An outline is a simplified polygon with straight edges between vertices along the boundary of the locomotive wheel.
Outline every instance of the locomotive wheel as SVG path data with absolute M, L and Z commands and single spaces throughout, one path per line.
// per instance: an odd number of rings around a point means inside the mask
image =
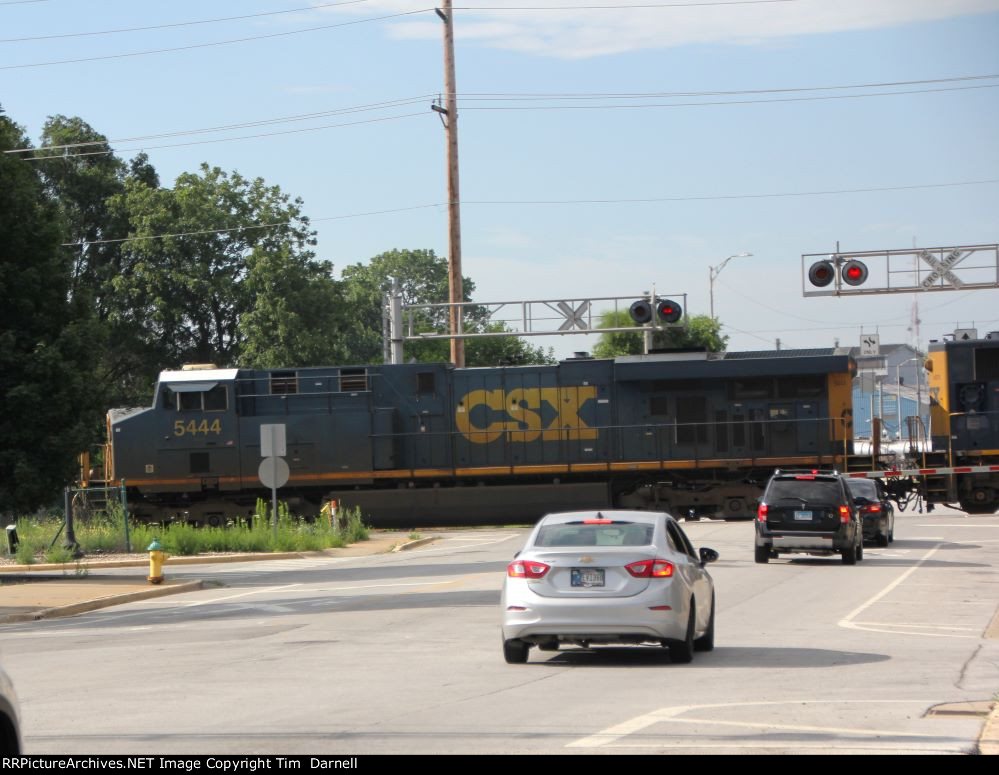
M 969 514 L 984 515 L 990 515 L 994 513 L 999 505 L 999 500 L 997 500 L 996 491 L 991 488 L 981 487 L 971 491 L 969 499 L 961 498 L 960 503 L 961 510 Z

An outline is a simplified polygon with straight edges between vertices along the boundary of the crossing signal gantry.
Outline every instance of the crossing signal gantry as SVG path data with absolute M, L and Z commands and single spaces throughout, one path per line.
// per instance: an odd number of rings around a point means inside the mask
M 999 288 L 999 244 L 951 247 L 913 248 L 894 250 L 802 255 L 802 276 L 803 296 L 846 296 Z

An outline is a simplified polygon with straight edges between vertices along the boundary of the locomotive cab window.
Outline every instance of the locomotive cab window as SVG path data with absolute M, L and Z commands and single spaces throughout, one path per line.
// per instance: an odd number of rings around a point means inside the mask
M 213 385 L 196 384 L 186 385 L 179 384 L 165 387 L 162 392 L 164 409 L 183 412 L 200 411 L 208 411 L 225 412 L 228 407 L 228 393 L 225 385 L 211 384 Z

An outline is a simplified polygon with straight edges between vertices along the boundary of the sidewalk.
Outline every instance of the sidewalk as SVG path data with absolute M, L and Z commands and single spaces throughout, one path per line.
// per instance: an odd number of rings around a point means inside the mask
M 0 624 L 67 616 L 139 600 L 197 590 L 214 581 L 211 569 L 207 568 L 201 580 L 182 582 L 170 580 L 170 568 L 182 565 L 211 565 L 224 563 L 324 557 L 359 557 L 415 548 L 435 540 L 436 535 L 411 541 L 406 532 L 374 534 L 371 539 L 340 549 L 329 549 L 318 552 L 216 555 L 169 558 L 164 567 L 165 582 L 157 586 L 147 582 L 148 559 L 136 559 L 105 561 L 88 561 L 85 557 L 81 562 L 63 565 L 14 565 L 0 566 Z M 136 568 L 135 573 L 126 575 L 100 575 L 100 568 Z

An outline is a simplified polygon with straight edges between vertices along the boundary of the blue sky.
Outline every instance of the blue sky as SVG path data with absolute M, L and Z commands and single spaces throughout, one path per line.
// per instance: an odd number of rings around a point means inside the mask
M 999 242 L 999 187 L 996 183 L 846 194 L 757 198 L 722 197 L 916 186 L 999 178 L 999 78 L 871 89 L 635 99 L 619 95 L 790 89 L 999 75 L 999 0 L 794 0 L 721 6 L 548 10 L 514 10 L 526 6 L 630 4 L 563 0 L 457 0 L 456 5 L 500 10 L 456 10 L 462 210 L 464 272 L 476 282 L 478 301 L 630 295 L 650 288 L 687 295 L 690 313 L 708 312 L 708 269 L 734 253 L 751 252 L 754 257 L 733 259 L 715 284 L 715 306 L 735 349 L 823 346 L 856 343 L 861 332 L 879 331 L 883 342 L 907 340 L 913 301 L 918 299 L 923 344 L 958 326 L 999 330 L 999 290 L 840 299 L 801 297 L 800 254 L 834 250 L 874 250 Z M 36 139 L 46 115 L 79 115 L 115 141 L 402 100 L 397 107 L 212 133 L 113 143 L 124 157 L 146 149 L 165 183 L 205 162 L 265 180 L 302 199 L 319 233 L 318 254 L 341 268 L 393 248 L 447 249 L 446 207 L 444 164 L 444 133 L 428 97 L 443 90 L 440 23 L 420 0 L 376 0 L 238 20 L 114 34 L 21 41 L 11 39 L 188 22 L 309 7 L 305 0 L 176 0 L 169 4 L 112 0 L 4 1 L 0 12 L 0 105 Z M 40 64 L 286 33 L 293 34 L 179 51 L 63 64 Z M 560 356 L 594 345 L 591 337 L 544 339 Z M 604 100 L 523 100 L 523 94 L 616 94 Z M 552 201 L 637 199 L 665 201 L 544 204 Z M 551 110 L 552 105 L 635 105 L 646 106 Z M 473 98 L 503 93 L 521 97 L 511 102 Z M 409 211 L 348 218 L 341 216 L 412 207 Z M 237 141 L 235 136 L 314 129 Z M 919 93 L 857 97 L 889 90 Z

